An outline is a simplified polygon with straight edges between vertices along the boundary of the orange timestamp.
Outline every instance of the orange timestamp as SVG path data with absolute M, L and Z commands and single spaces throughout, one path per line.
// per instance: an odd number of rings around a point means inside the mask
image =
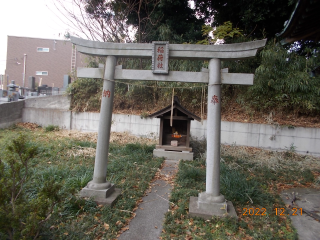
M 247 216 L 265 216 L 267 215 L 266 212 L 267 211 L 266 208 L 243 208 L 243 212 L 242 215 Z M 302 215 L 303 211 L 303 209 L 301 208 L 292 208 L 292 213 L 290 214 L 286 214 L 285 212 L 285 208 L 276 208 L 272 209 L 274 210 L 276 215 L 281 216 L 289 215 L 293 216 Z
M 266 213 L 266 209 L 264 208 L 243 208 L 243 212 L 244 211 L 242 215 L 247 216 L 251 215 L 250 216 L 256 215 L 254 216 L 264 216 L 268 215 Z
M 294 216 L 298 216 L 300 212 L 300 216 L 301 214 L 302 216 L 303 210 L 302 208 L 291 208 L 292 212 L 291 214 L 286 214 L 285 212 L 285 208 L 275 208 L 276 215 L 281 216 L 289 215 Z

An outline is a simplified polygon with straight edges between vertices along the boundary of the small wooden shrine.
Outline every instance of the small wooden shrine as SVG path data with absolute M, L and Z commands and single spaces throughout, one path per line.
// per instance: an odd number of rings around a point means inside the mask
M 192 148 L 190 148 L 190 130 L 191 120 L 195 120 L 200 121 L 200 117 L 197 116 L 190 112 L 180 104 L 178 97 L 174 96 L 173 104 L 166 107 L 148 116 L 151 118 L 160 118 L 159 144 L 157 145 L 153 155 L 160 157 L 165 157 L 169 159 L 177 159 L 192 160 L 193 158 Z M 172 156 L 173 152 L 166 152 L 171 151 L 183 153 Z

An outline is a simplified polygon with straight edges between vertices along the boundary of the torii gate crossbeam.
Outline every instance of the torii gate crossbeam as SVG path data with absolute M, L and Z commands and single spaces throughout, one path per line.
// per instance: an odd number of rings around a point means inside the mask
M 116 57 L 141 58 L 148 58 L 152 57 L 153 44 L 143 44 L 105 43 L 85 40 L 73 37 L 71 37 L 72 43 L 76 45 L 79 52 L 90 55 L 102 57 L 106 57 L 106 63 L 104 69 L 100 68 L 93 69 L 87 68 L 78 68 L 78 77 L 97 78 L 104 78 L 100 116 L 94 173 L 93 179 L 81 192 L 81 196 L 93 196 L 95 200 L 105 204 L 111 205 L 112 201 L 120 194 L 120 190 L 114 188 L 114 185 L 106 181 L 109 143 L 112 117 L 112 112 L 115 80 L 125 79 L 138 80 L 172 81 L 191 82 L 199 82 L 208 83 L 207 124 L 207 148 L 206 171 L 206 192 L 200 193 L 198 197 L 190 197 L 189 212 L 191 216 L 199 216 L 207 219 L 213 216 L 222 216 L 226 215 L 235 216 L 237 215 L 231 202 L 225 200 L 224 196 L 220 194 L 220 149 L 221 117 L 221 84 L 238 84 L 253 85 L 253 74 L 238 74 L 221 72 L 220 67 L 221 59 L 240 59 L 254 57 L 259 49 L 265 46 L 267 39 L 250 42 L 233 44 L 215 45 L 173 44 L 168 46 L 169 51 L 168 58 L 185 59 L 194 59 L 209 60 L 209 64 L 208 69 L 196 73 L 192 72 L 181 72 L 169 71 L 168 74 L 156 74 L 149 70 L 127 70 L 120 67 L 116 67 Z

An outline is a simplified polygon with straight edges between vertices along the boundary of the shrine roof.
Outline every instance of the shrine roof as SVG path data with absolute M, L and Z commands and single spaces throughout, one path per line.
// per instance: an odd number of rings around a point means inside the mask
M 316 0 L 299 0 L 297 3 L 295 8 L 289 20 L 287 21 L 283 30 L 281 33 L 276 34 L 277 37 L 284 38 L 281 42 L 283 44 L 289 43 L 300 40 L 307 40 L 320 41 L 320 1 Z
M 174 96 L 173 109 L 177 109 L 183 113 L 189 117 L 187 118 L 194 120 L 201 121 L 201 118 L 194 114 L 189 111 L 181 105 L 177 96 Z M 165 114 L 171 111 L 172 105 L 168 105 L 168 106 L 148 116 L 148 117 L 153 118 L 160 118 L 164 116 L 164 114 Z

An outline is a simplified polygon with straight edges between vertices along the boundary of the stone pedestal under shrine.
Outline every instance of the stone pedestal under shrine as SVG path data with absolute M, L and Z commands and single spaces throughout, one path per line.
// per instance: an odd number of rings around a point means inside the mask
M 175 95 L 173 105 L 170 105 L 153 114 L 149 115 L 150 119 L 156 117 L 160 119 L 159 143 L 153 153 L 157 157 L 165 157 L 166 159 L 177 160 L 193 160 L 193 154 L 192 149 L 190 146 L 190 130 L 191 120 L 195 120 L 200 121 L 199 117 L 190 112 L 181 105 L 177 96 Z M 170 125 L 172 120 L 172 126 Z

